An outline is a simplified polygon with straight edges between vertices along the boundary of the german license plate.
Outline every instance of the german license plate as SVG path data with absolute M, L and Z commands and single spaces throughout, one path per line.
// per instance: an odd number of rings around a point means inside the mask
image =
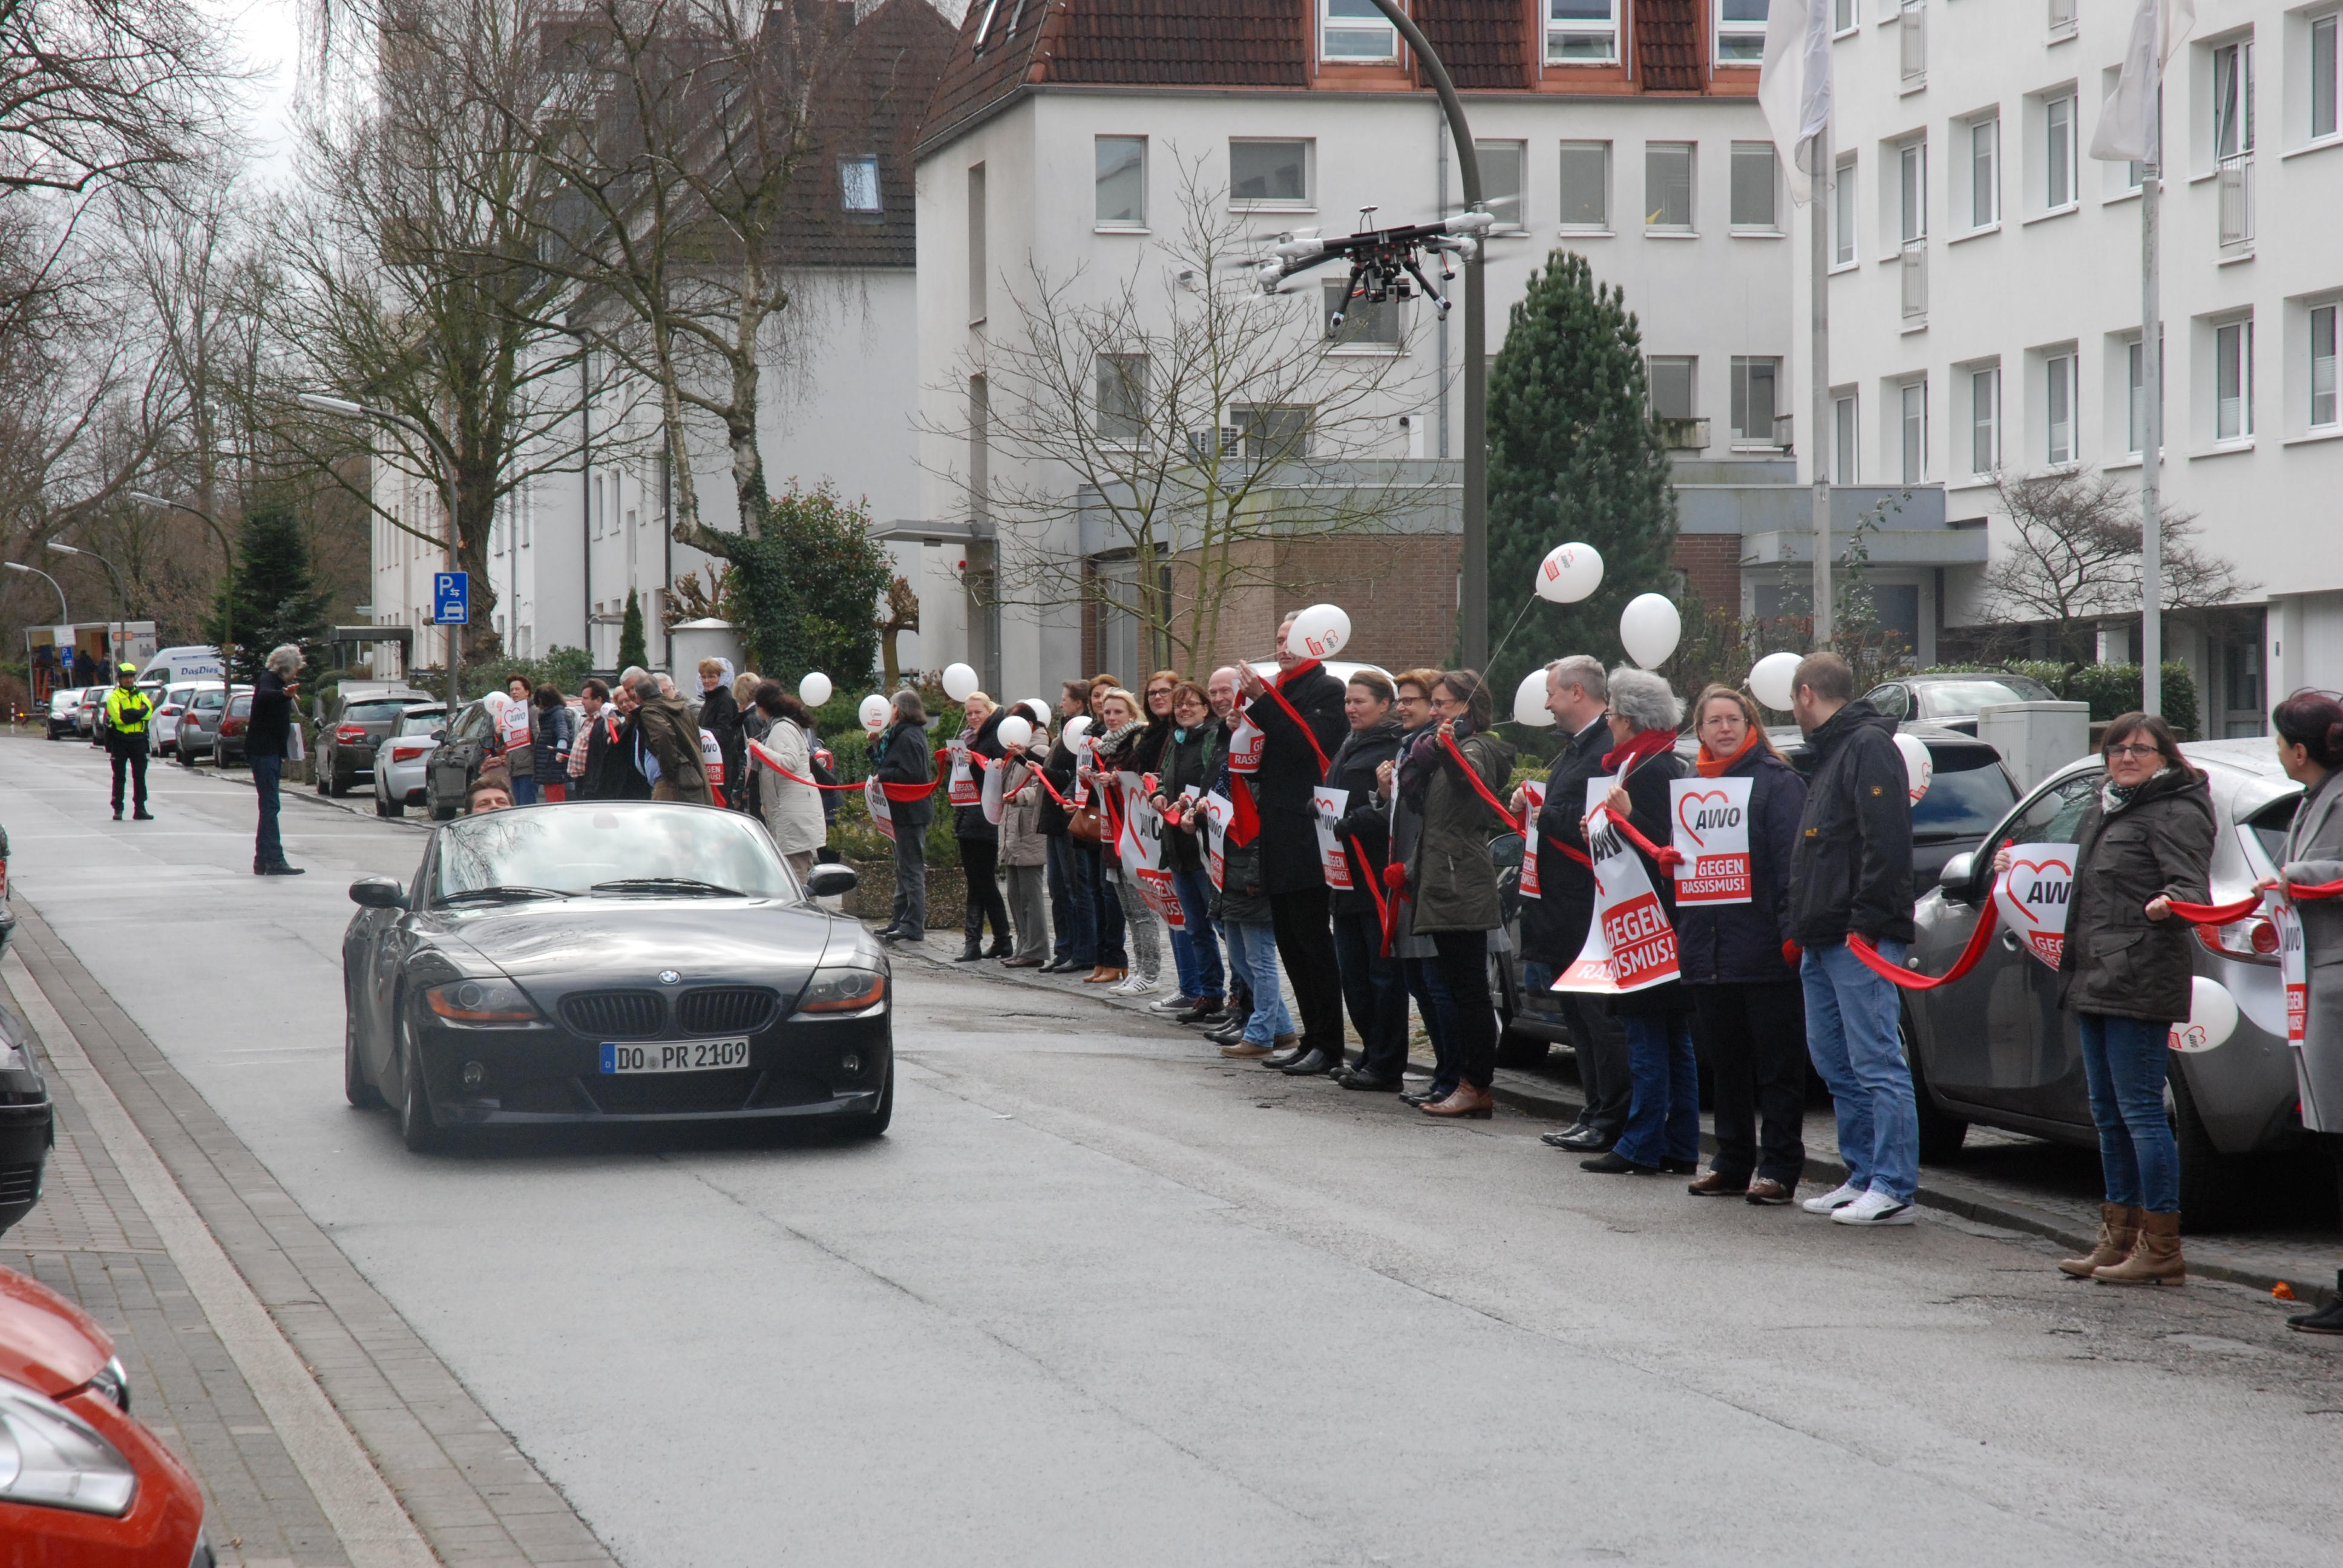
M 736 1069 L 750 1065 L 750 1042 L 747 1038 L 689 1041 L 628 1043 L 602 1043 L 600 1071 L 604 1074 L 660 1073 Z

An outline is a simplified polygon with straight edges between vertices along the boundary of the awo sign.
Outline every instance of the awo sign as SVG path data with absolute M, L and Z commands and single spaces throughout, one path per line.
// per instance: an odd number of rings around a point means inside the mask
M 2009 867 L 1996 884 L 1994 906 L 2006 930 L 2016 934 L 2034 956 L 2055 970 L 2060 963 L 2074 877 L 2075 844 L 2038 843 L 2012 847 Z
M 1312 790 L 1312 819 L 1321 855 L 1323 878 L 1330 890 L 1353 891 L 1353 879 L 1350 860 L 1333 829 L 1346 807 L 1348 790 L 1321 786 Z
M 1676 937 L 1638 855 L 1615 831 L 1599 832 L 1594 843 L 1604 851 L 1593 867 L 1596 889 L 1594 912 L 1580 955 L 1553 985 L 1552 990 L 1618 995 L 1675 980 L 1679 975 Z
M 1747 778 L 1694 779 L 1671 781 L 1673 845 L 1684 859 L 1675 869 L 1675 899 L 1678 906 L 1749 903 L 1753 899 L 1748 818 L 1755 780 Z
M 1542 899 L 1538 865 L 1539 833 L 1536 825 L 1545 801 L 1546 785 L 1544 781 L 1532 781 L 1523 785 L 1522 789 L 1528 800 L 1524 850 L 1518 882 L 1518 891 L 1521 897 Z

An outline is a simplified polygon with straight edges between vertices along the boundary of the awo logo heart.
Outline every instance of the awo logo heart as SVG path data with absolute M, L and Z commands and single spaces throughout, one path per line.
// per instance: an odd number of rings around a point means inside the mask
M 1696 847 L 1706 848 L 1706 841 L 1699 829 L 1709 811 L 1724 809 L 1731 805 L 1731 796 L 1724 790 L 1685 792 L 1677 806 L 1679 824 Z M 1704 808 L 1704 802 L 1712 804 Z
M 2213 1043 L 2206 1028 L 2200 1024 L 2174 1024 L 2168 1030 L 2167 1044 L 2171 1050 L 2187 1054 L 2199 1053 L 2212 1049 Z
M 2005 877 L 2012 903 L 2035 929 L 2063 932 L 2073 875 L 2072 862 L 2047 857 L 2040 860 L 2013 859 Z

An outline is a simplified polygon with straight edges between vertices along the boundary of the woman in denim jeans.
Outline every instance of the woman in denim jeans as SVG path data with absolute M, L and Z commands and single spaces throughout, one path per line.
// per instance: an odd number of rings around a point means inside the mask
M 1172 933 L 1179 994 L 1153 1004 L 1151 1010 L 1175 1014 L 1182 1023 L 1219 1023 L 1224 1014 L 1225 985 L 1219 949 L 1209 915 L 1212 890 L 1203 861 L 1203 845 L 1197 834 L 1182 830 L 1189 812 L 1200 809 L 1198 799 L 1183 799 L 1192 788 L 1198 798 L 1208 789 L 1219 764 L 1221 731 L 1203 686 L 1182 679 L 1172 693 L 1174 725 L 1158 758 L 1157 788 L 1151 801 L 1166 819 L 1161 842 L 1182 916 L 1182 929 Z

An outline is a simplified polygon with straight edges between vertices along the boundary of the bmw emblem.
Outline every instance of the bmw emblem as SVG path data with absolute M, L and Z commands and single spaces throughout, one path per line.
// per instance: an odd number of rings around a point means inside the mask
M 668 985 L 673 985 L 679 983 L 680 977 L 679 972 L 673 970 L 664 970 L 659 972 L 657 978 L 661 984 Z

